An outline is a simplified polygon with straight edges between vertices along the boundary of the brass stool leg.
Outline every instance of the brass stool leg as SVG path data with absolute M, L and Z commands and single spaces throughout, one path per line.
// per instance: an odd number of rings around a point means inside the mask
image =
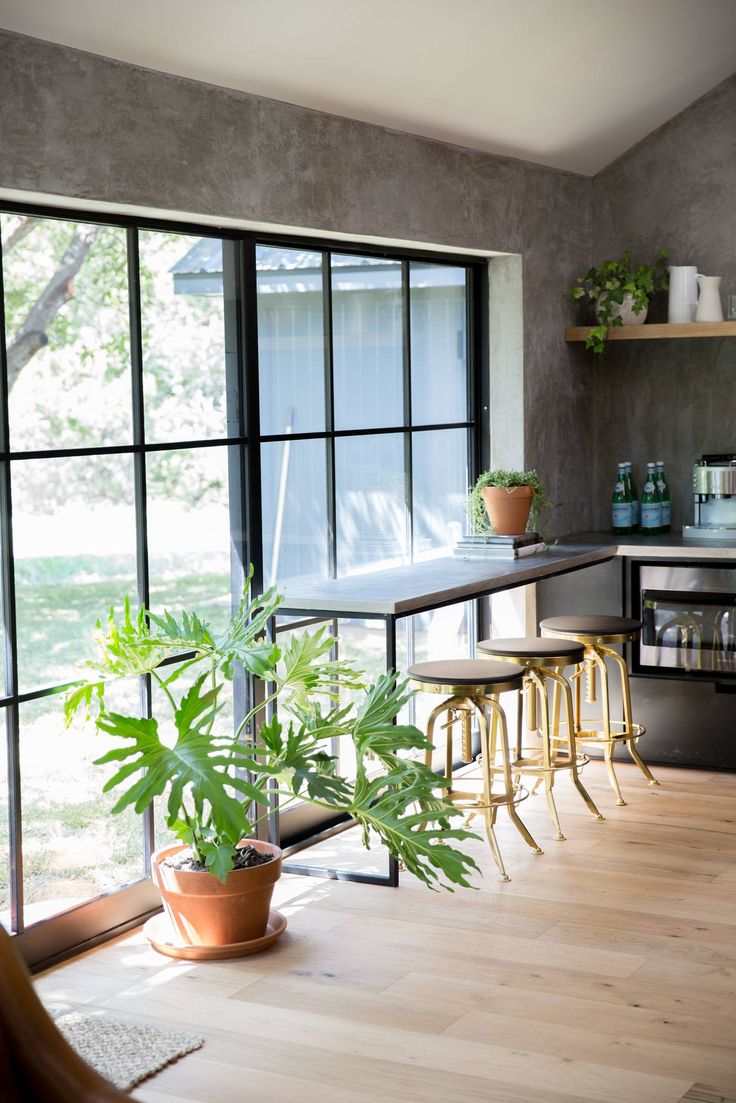
M 427 739 L 429 743 L 433 744 L 434 727 L 438 716 L 446 709 L 446 702 L 443 702 L 433 709 L 427 721 L 426 732 Z M 433 748 L 427 748 L 425 752 L 425 766 L 432 768 Z M 451 744 L 451 737 L 448 730 L 448 738 Z M 447 710 L 449 716 L 451 710 Z
M 445 755 L 446 765 L 446 772 L 445 776 L 448 780 L 452 780 L 452 748 L 453 744 L 452 733 L 452 725 L 453 709 L 447 707 L 447 701 L 443 701 L 433 709 L 428 718 L 426 728 L 426 735 L 429 743 L 434 743 L 434 730 L 437 719 L 442 712 L 447 711 L 448 721 L 444 726 L 446 733 Z M 427 748 L 425 752 L 425 766 L 432 769 L 433 748 Z M 426 826 L 426 820 L 419 825 L 422 831 Z M 446 788 L 445 792 L 448 796 L 452 790 Z
M 483 783 L 484 818 L 486 834 L 491 852 L 499 871 L 498 879 L 502 882 L 507 882 L 511 880 L 506 871 L 495 834 L 494 827 L 496 815 L 496 810 L 492 803 L 492 764 L 491 752 L 492 746 L 495 742 L 495 734 L 490 740 L 487 720 L 482 709 L 477 709 L 481 743 Z
M 556 667 L 554 671 L 555 676 L 552 680 L 552 738 L 556 743 L 560 738 L 559 730 L 560 724 L 560 683 L 557 679 L 562 678 L 569 691 L 569 685 L 564 678 L 563 672 L 564 668 Z M 574 737 L 574 725 L 571 707 L 568 707 L 568 714 L 569 736 L 568 741 L 571 748 L 572 748 Z M 570 695 L 570 703 L 572 699 Z
M 554 772 L 552 765 L 548 703 L 544 679 L 534 670 L 530 670 L 529 676 L 534 695 L 539 697 L 539 706 L 541 713 L 542 750 L 544 772 L 543 779 L 548 807 L 555 830 L 554 839 L 560 841 L 565 841 L 565 837 L 562 831 L 558 812 L 553 794 L 554 778 Z
M 607 649 L 607 653 L 614 659 L 619 667 L 624 708 L 624 717 L 626 729 L 630 731 L 633 727 L 629 680 L 625 659 L 615 651 Z M 659 783 L 640 756 L 635 746 L 633 738 L 626 740 L 627 748 L 632 758 L 651 785 L 658 785 Z
M 595 648 L 590 648 L 600 671 L 601 683 L 601 693 L 603 717 L 604 745 L 604 759 L 611 784 L 616 794 L 618 806 L 625 806 L 626 802 L 623 798 L 613 763 L 613 757 L 614 743 L 612 738 L 610 722 L 610 709 L 608 675 L 604 659 Z
M 571 688 L 566 678 L 559 671 L 551 672 L 547 671 L 546 676 L 553 679 L 554 685 L 554 693 L 556 697 L 558 684 L 562 691 L 562 695 L 565 701 L 568 729 L 570 733 L 569 750 L 571 761 L 571 771 L 574 784 L 589 809 L 599 821 L 605 818 L 595 804 L 592 798 L 582 782 L 577 763 L 577 746 L 575 738 L 573 722 L 573 704 Z
M 453 741 L 454 709 L 447 709 L 447 719 L 443 726 L 446 734 L 445 739 L 445 776 L 451 779 L 453 772 Z
M 506 793 L 513 799 L 513 783 L 511 774 L 508 735 L 505 714 L 503 710 L 495 697 L 487 697 L 482 699 L 496 718 L 501 735 L 502 755 L 502 768 Z M 535 854 L 544 853 L 521 820 L 511 799 L 508 805 L 509 815 L 514 825 Z M 496 727 L 492 723 L 492 730 Z

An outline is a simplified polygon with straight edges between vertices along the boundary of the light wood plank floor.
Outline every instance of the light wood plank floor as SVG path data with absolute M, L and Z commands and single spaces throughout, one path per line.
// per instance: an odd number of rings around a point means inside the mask
M 227 1103 L 244 1100 L 268 1103 L 297 1099 L 304 1103 L 455 1103 L 667 1103 L 736 1101 L 736 776 L 659 768 L 660 788 L 651 790 L 634 766 L 619 771 L 629 806 L 617 809 L 601 765 L 591 762 L 584 778 L 607 819 L 595 822 L 565 779 L 559 783 L 558 803 L 568 841 L 554 842 L 543 795 L 522 804 L 520 811 L 546 853 L 532 857 L 501 812 L 499 836 L 512 881 L 499 885 L 485 846 L 472 847 L 486 874 L 476 891 L 435 894 L 404 875 L 399 890 L 287 876 L 278 887 L 277 905 L 289 916 L 289 929 L 277 947 L 264 954 L 232 962 L 197 964 L 170 961 L 151 950 L 139 932 L 39 977 L 38 987 L 47 1004 L 195 1030 L 206 1037 L 206 1045 L 138 1088 L 133 1097 L 146 1103 Z M 354 831 L 322 844 L 318 857 L 350 862 L 354 855 Z

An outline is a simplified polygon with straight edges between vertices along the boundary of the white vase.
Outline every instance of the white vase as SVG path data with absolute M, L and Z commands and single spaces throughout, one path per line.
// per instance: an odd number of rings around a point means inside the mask
M 720 294 L 721 276 L 706 276 L 698 274 L 697 278 L 699 287 L 699 295 L 695 317 L 696 322 L 722 322 L 724 318 Z
M 669 266 L 669 286 L 668 323 L 692 323 L 695 319 L 698 297 L 697 274 L 697 266 Z
M 632 293 L 626 292 L 623 297 L 622 304 L 614 303 L 610 304 L 610 314 L 609 325 L 616 317 L 621 317 L 622 325 L 636 325 L 643 324 L 646 318 L 648 307 L 645 305 L 637 314 L 634 309 L 634 302 Z M 597 314 L 603 296 L 599 295 L 596 300 L 596 312 Z

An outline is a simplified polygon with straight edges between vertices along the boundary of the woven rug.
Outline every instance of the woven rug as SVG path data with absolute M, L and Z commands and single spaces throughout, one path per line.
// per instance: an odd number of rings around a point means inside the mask
M 49 1014 L 74 1050 L 91 1066 L 120 1090 L 127 1091 L 182 1056 L 202 1047 L 204 1038 L 184 1032 L 118 1020 L 92 1014 L 61 1010 L 49 1010 Z

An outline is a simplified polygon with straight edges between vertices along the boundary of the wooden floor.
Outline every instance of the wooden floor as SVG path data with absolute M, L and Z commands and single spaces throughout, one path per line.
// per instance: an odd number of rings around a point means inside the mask
M 205 1046 L 139 1087 L 133 1097 L 148 1103 L 237 1102 L 363 1103 L 372 1100 L 430 1103 L 573 1103 L 662 1103 L 736 1101 L 736 776 L 660 768 L 661 787 L 651 790 L 633 766 L 620 769 L 629 806 L 617 809 L 600 764 L 592 763 L 584 777 L 607 819 L 594 822 L 566 780 L 560 783 L 558 801 L 568 841 L 554 842 L 543 796 L 522 804 L 521 813 L 546 853 L 531 856 L 506 821 L 500 825 L 500 839 L 513 881 L 499 885 L 484 846 L 473 847 L 486 873 L 479 890 L 435 895 L 404 876 L 399 890 L 306 878 L 282 878 L 277 905 L 289 916 L 289 929 L 279 944 L 268 953 L 234 962 L 195 964 L 170 961 L 151 950 L 139 932 L 40 977 L 38 987 L 47 1004 L 87 1009 L 127 1019 L 195 1029 L 207 1038 Z M 351 852 L 352 831 L 324 845 L 330 853 Z

